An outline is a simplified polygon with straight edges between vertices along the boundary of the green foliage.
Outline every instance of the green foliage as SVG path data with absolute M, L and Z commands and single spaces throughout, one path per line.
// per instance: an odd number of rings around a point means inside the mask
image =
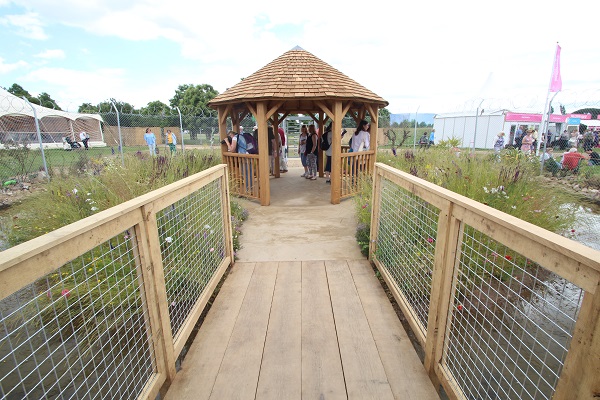
M 199 85 L 185 84 L 179 86 L 175 93 L 174 97 L 170 101 L 170 105 L 172 108 L 179 107 L 182 113 L 191 114 L 211 113 L 211 109 L 207 105 L 207 103 L 219 94 L 211 85 L 205 84 Z
M 389 127 L 390 125 L 390 111 L 385 108 L 381 108 L 383 109 L 379 109 L 378 116 L 378 126 L 381 127 Z
M 447 148 L 457 148 L 461 146 L 462 144 L 462 140 L 458 138 L 454 137 L 449 138 L 441 140 L 438 141 L 438 147 Z
M 462 195 L 554 232 L 560 232 L 571 226 L 574 220 L 573 211 L 564 208 L 564 204 L 574 201 L 568 194 L 556 188 L 548 189 L 539 177 L 539 160 L 534 156 L 528 156 L 521 152 L 505 150 L 501 154 L 501 163 L 488 154 L 474 156 L 462 153 L 458 156 L 454 153 L 438 146 L 425 152 L 405 151 L 392 158 L 388 155 L 380 154 L 378 160 Z
M 128 154 L 125 158 L 125 167 L 121 165 L 120 157 L 82 157 L 71 170 L 55 175 L 44 191 L 27 199 L 22 203 L 11 208 L 8 215 L 4 218 L 5 234 L 10 245 L 16 245 L 121 203 L 218 164 L 219 159 L 213 152 L 192 150 L 179 153 L 176 157 L 167 157 L 163 156 L 151 157 L 145 153 Z
M 358 194 L 354 197 L 357 219 L 357 228 L 355 236 L 361 249 L 361 253 L 365 256 L 368 256 L 369 252 L 370 236 L 370 227 L 372 204 L 371 205 L 372 193 L 372 180 L 368 177 L 365 176 L 360 178 L 358 182 L 359 188 Z

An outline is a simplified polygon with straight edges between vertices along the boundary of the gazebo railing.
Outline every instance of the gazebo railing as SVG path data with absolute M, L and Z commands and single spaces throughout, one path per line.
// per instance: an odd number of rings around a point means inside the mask
M 231 194 L 253 199 L 260 199 L 259 182 L 259 155 L 249 154 L 230 153 L 228 152 L 223 154 L 223 161 L 227 164 L 229 172 L 230 190 Z
M 350 197 L 358 193 L 359 189 L 358 185 L 359 177 L 363 175 L 372 173 L 373 157 L 375 157 L 375 150 L 368 150 L 370 151 L 354 152 L 345 152 L 341 154 L 341 186 L 340 191 L 342 200 L 344 198 Z

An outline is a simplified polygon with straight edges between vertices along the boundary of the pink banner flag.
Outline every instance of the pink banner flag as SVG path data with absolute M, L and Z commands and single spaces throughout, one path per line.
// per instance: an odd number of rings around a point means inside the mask
M 556 54 L 555 57 L 552 75 L 550 86 L 550 92 L 558 92 L 562 90 L 562 81 L 560 71 L 560 57 L 561 47 L 557 44 Z

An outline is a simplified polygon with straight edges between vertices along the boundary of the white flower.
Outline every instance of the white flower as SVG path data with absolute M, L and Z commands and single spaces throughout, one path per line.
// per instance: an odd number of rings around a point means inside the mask
M 173 240 L 172 237 L 166 237 L 165 241 L 168 243 L 172 243 Z
M 91 193 L 87 193 L 87 196 L 91 196 Z
M 204 227 L 206 230 L 207 228 L 207 230 L 211 228 L 210 225 L 206 224 Z
M 98 207 L 91 207 L 91 211 L 97 211 L 98 209 Z
M 492 188 L 491 191 L 492 194 L 494 194 L 498 193 L 498 189 L 496 188 Z
M 516 209 L 516 206 L 514 205 L 510 207 L 513 209 Z
M 75 194 L 77 194 L 78 193 L 78 189 L 75 188 L 71 191 Z
M 489 193 L 489 191 L 487 187 L 483 187 L 483 189 L 485 193 Z

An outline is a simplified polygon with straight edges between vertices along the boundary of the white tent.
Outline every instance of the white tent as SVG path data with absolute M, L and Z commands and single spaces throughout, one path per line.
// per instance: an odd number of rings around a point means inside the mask
M 0 87 L 0 148 L 7 144 L 31 144 L 39 142 L 35 120 L 37 118 L 41 136 L 44 147 L 63 147 L 63 138 L 69 137 L 74 141 L 79 141 L 79 132 L 84 131 L 90 135 L 89 146 L 105 146 L 102 130 L 102 117 L 98 114 L 73 113 L 52 109 L 29 103 L 23 99 L 15 96 Z

